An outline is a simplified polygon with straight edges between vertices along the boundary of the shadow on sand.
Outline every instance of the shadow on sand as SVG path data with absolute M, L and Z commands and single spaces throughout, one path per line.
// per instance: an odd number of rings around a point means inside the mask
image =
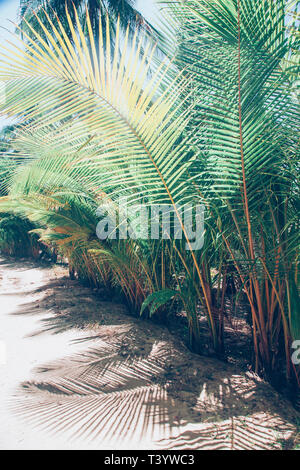
M 30 335 L 59 334 L 74 328 L 82 330 L 82 336 L 76 339 L 84 344 L 84 349 L 81 353 L 64 357 L 57 361 L 39 366 L 34 372 L 34 380 L 23 382 L 11 404 L 12 411 L 30 425 L 51 434 L 63 434 L 68 442 L 92 443 L 96 448 L 233 449 L 263 449 L 280 448 L 283 440 L 287 447 L 294 441 L 296 434 L 295 420 L 296 414 L 288 403 L 269 386 L 256 377 L 238 373 L 233 366 L 213 359 L 197 356 L 191 353 L 163 327 L 130 316 L 124 306 L 108 301 L 103 301 L 96 293 L 67 278 L 59 277 L 48 281 L 32 291 L 34 301 L 21 305 L 14 315 L 40 315 L 39 328 Z M 18 263 L 18 269 L 22 269 L 22 263 Z

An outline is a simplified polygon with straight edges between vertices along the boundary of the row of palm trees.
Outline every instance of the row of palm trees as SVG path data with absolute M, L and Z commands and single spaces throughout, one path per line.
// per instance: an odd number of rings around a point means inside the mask
M 295 85 L 299 70 L 298 41 L 296 34 L 297 4 L 280 0 L 187 0 L 167 3 L 168 21 L 176 31 L 163 39 L 164 60 L 155 53 L 156 48 L 150 36 L 147 43 L 139 25 L 133 34 L 131 21 L 125 30 L 124 17 L 117 18 L 118 10 L 100 4 L 114 15 L 94 25 L 93 1 L 84 12 L 80 3 L 60 13 L 62 20 L 43 9 L 43 21 L 37 16 L 26 19 L 23 39 L 26 45 L 18 49 L 14 58 L 2 51 L 0 79 L 6 83 L 6 102 L 1 111 L 18 119 L 20 124 L 15 138 L 10 142 L 11 158 L 23 159 L 5 181 L 10 193 L 1 199 L 1 210 L 26 217 L 37 226 L 35 231 L 45 243 L 55 244 L 81 278 L 87 279 L 90 283 L 121 291 L 132 309 L 153 315 L 176 308 L 187 316 L 189 347 L 201 353 L 207 341 L 206 328 L 210 331 L 210 345 L 220 357 L 225 355 L 224 328 L 228 290 L 232 286 L 233 310 L 246 303 L 251 321 L 254 369 L 271 380 L 283 375 L 294 389 L 299 391 L 299 367 L 291 361 L 293 341 L 300 339 L 300 321 L 298 285 L 299 207 L 299 185 L 297 180 L 299 150 L 297 128 L 299 118 Z M 114 209 L 120 196 L 135 204 L 166 204 L 173 207 L 179 222 L 185 228 L 177 207 L 184 204 L 202 204 L 206 207 L 204 247 L 197 251 L 185 249 L 192 242 L 184 229 L 182 241 L 171 237 L 159 240 L 99 240 L 96 235 L 97 208 L 104 203 Z M 176 51 L 174 57 L 167 56 L 170 50 Z M 116 7 L 124 2 L 110 2 Z M 97 9 L 97 19 L 103 14 Z

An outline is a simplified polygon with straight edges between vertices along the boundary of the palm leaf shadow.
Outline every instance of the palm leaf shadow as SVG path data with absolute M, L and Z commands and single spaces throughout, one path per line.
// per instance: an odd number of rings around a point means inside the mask
M 198 416 L 191 414 L 190 409 L 182 399 L 177 399 L 172 390 L 179 390 L 180 384 L 173 379 L 169 379 L 166 363 L 170 353 L 167 343 L 159 341 L 153 344 L 151 351 L 143 356 L 133 354 L 123 357 L 119 354 L 119 344 L 109 344 L 104 342 L 103 337 L 98 340 L 98 346 L 91 347 L 83 354 L 71 356 L 36 369 L 37 380 L 23 383 L 17 398 L 12 405 L 13 411 L 34 427 L 54 435 L 65 435 L 70 442 L 96 443 L 103 446 L 129 447 L 141 443 L 151 443 L 155 448 L 172 449 L 268 449 L 280 446 L 276 432 L 282 436 L 285 432 L 291 437 L 293 429 L 282 416 L 269 413 L 263 404 L 258 404 L 251 408 L 251 402 L 260 385 L 254 381 L 249 384 L 248 378 L 236 375 L 229 377 L 223 383 L 217 382 L 199 384 L 200 395 L 198 395 L 193 407 Z M 227 407 L 230 402 L 227 417 L 220 410 Z M 250 406 L 247 411 L 246 402 Z
M 208 423 L 201 426 L 195 426 L 179 434 L 178 436 L 167 439 L 162 439 L 159 444 L 164 449 L 180 450 L 183 449 L 208 450 L 267 450 L 271 448 L 281 450 L 282 443 L 276 434 L 276 430 L 287 433 L 287 436 L 290 436 L 290 429 L 284 425 L 281 419 L 272 417 L 267 418 L 262 414 L 257 413 L 256 415 L 247 417 L 238 416 L 218 423 Z M 294 439 L 289 437 L 286 441 Z
M 138 442 L 144 438 L 153 439 L 154 427 L 158 435 L 167 437 L 172 434 L 172 429 L 179 426 L 175 424 L 178 408 L 174 401 L 167 394 L 165 384 L 155 383 L 164 373 L 163 365 L 167 352 L 162 345 L 155 345 L 154 351 L 144 357 L 120 357 L 113 346 L 104 347 L 102 342 L 102 349 L 91 348 L 83 355 L 71 357 L 45 366 L 36 370 L 36 374 L 39 380 L 22 383 L 18 400 L 13 405 L 13 411 L 34 426 L 46 430 L 50 433 L 67 433 L 70 439 L 85 439 L 92 441 L 101 436 L 101 442 L 126 441 Z
M 50 318 L 41 317 L 42 328 L 33 334 L 50 333 L 55 334 L 74 328 L 84 329 L 87 334 L 73 341 L 84 345 L 84 351 L 41 366 L 34 371 L 34 380 L 24 382 L 10 404 L 12 411 L 32 427 L 50 434 L 61 435 L 69 441 L 81 444 L 90 442 L 98 447 L 128 448 L 140 445 L 168 449 L 268 449 L 278 444 L 274 429 L 280 434 L 291 431 L 289 412 L 285 416 L 285 406 L 282 402 L 276 408 L 276 417 L 272 405 L 276 396 L 270 387 L 260 381 L 242 374 L 237 375 L 230 365 L 208 358 L 193 355 L 164 329 L 146 321 L 142 322 L 125 314 L 120 305 L 104 302 L 91 294 L 90 290 L 64 280 L 63 286 L 55 285 L 54 293 L 50 282 L 43 298 L 21 307 L 18 315 L 32 314 L 37 305 L 43 310 L 56 304 L 57 314 Z M 89 328 L 98 319 L 96 332 Z

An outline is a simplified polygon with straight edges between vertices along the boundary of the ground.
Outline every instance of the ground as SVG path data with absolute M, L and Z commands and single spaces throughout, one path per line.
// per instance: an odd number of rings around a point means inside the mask
M 247 449 L 272 449 L 293 448 L 297 439 L 299 416 L 291 404 L 255 375 L 240 372 L 237 367 L 217 360 L 195 355 L 164 327 L 132 317 L 123 305 L 110 301 L 101 299 L 101 295 L 67 278 L 65 270 L 57 266 L 39 265 L 29 261 L 0 259 L 0 291 L 1 319 L 0 342 L 6 346 L 6 361 L 0 362 L 0 449 Z

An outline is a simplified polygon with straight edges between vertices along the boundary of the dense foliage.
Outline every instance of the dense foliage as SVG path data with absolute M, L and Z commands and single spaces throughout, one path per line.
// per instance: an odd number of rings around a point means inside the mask
M 299 187 L 297 179 L 299 150 L 297 131 L 299 120 L 295 85 L 298 74 L 297 39 L 294 33 L 296 13 L 294 3 L 281 0 L 188 0 L 167 5 L 176 31 L 175 59 L 152 64 L 154 49 L 150 44 L 144 50 L 144 38 L 139 41 L 137 33 L 128 46 L 129 28 L 123 37 L 119 20 L 116 24 L 112 49 L 109 28 L 103 33 L 100 22 L 99 48 L 95 41 L 89 14 L 85 17 L 86 33 L 75 10 L 73 29 L 71 17 L 67 16 L 72 42 L 61 23 L 58 31 L 49 17 L 42 23 L 47 42 L 32 28 L 30 45 L 15 58 L 2 53 L 0 79 L 6 82 L 7 99 L 2 111 L 24 121 L 10 145 L 23 159 L 10 181 L 9 197 L 2 200 L 1 209 L 25 215 L 40 226 L 39 235 L 46 242 L 54 243 L 78 273 L 95 285 L 120 288 L 133 310 L 151 313 L 175 308 L 186 313 L 189 330 L 189 342 L 194 351 L 202 352 L 207 340 L 204 330 L 209 327 L 211 345 L 219 356 L 225 355 L 224 330 L 226 296 L 231 289 L 234 311 L 243 301 L 250 312 L 255 370 L 270 379 L 283 371 L 291 384 L 299 387 L 299 369 L 291 362 L 292 342 L 300 336 L 298 281 L 299 212 Z M 189 250 L 191 241 L 184 230 L 182 241 L 169 236 L 161 239 L 99 240 L 96 235 L 97 207 L 104 203 L 114 210 L 121 195 L 133 203 L 172 205 L 182 227 L 182 219 L 176 208 L 183 204 L 205 204 L 205 245 L 198 251 Z

